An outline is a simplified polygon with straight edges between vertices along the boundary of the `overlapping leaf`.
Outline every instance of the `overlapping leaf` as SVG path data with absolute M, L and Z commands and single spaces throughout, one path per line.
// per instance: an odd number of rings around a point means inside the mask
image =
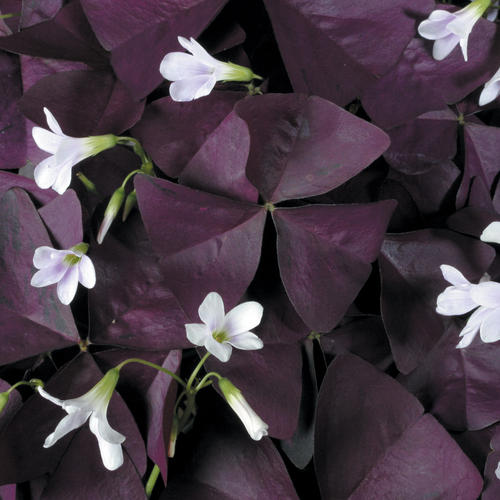
M 407 392 L 394 380 L 378 371 L 371 365 L 351 355 L 339 356 L 330 366 L 320 390 L 315 440 L 315 465 L 323 498 L 353 499 L 374 498 L 374 491 L 377 498 L 396 498 L 402 494 L 409 499 L 419 499 L 428 497 L 449 498 L 477 498 L 482 488 L 481 476 L 475 467 L 441 425 L 429 414 L 423 414 L 423 408 L 417 400 Z

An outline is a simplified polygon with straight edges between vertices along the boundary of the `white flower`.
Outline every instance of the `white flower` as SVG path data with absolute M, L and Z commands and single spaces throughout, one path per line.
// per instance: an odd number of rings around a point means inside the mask
M 249 81 L 255 78 L 263 79 L 259 76 L 254 74 L 251 69 L 228 62 L 221 62 L 209 55 L 207 51 L 197 42 L 193 38 L 187 39 L 179 35 L 178 40 L 181 46 L 191 53 L 189 54 L 178 52 L 168 53 L 161 62 L 159 70 L 164 78 L 173 82 L 170 86 L 170 96 L 175 101 L 190 101 L 208 95 L 214 87 L 217 81 Z
M 500 243 L 500 221 L 496 221 L 489 224 L 483 231 L 480 237 L 481 240 L 485 242 L 496 243 Z
M 496 72 L 491 79 L 486 82 L 482 91 L 479 98 L 479 105 L 483 106 L 491 102 L 497 98 L 500 93 L 500 67 Z
M 89 424 L 90 430 L 97 438 L 101 456 L 104 466 L 109 470 L 115 470 L 123 464 L 123 454 L 121 444 L 125 440 L 125 436 L 111 428 L 108 422 L 106 414 L 108 406 L 119 377 L 119 369 L 113 368 L 107 372 L 101 380 L 90 391 L 78 398 L 66 400 L 61 400 L 48 394 L 42 387 L 37 387 L 39 394 L 46 399 L 63 408 L 68 414 L 59 423 L 53 433 L 47 437 L 44 444 L 45 448 L 51 447 L 61 438 L 73 430 L 84 425 L 90 416 Z
M 223 300 L 217 292 L 211 292 L 206 297 L 198 309 L 199 316 L 204 324 L 186 324 L 185 326 L 188 340 L 197 346 L 204 346 L 207 350 L 221 361 L 225 362 L 229 360 L 232 350 L 232 346 L 239 349 L 248 350 L 262 349 L 263 345 L 262 341 L 250 330 L 260 324 L 263 312 L 263 308 L 259 303 L 252 301 L 239 304 L 225 315 Z
M 495 476 L 496 474 L 497 479 L 500 479 L 500 460 L 497 465 L 497 467 L 495 471 Z
M 38 147 L 52 155 L 42 161 L 35 167 L 34 174 L 35 181 L 40 188 L 45 189 L 52 187 L 59 194 L 63 194 L 70 184 L 72 167 L 84 159 L 95 155 L 107 149 L 114 147 L 117 143 L 117 138 L 111 134 L 99 136 L 92 136 L 81 138 L 76 138 L 65 135 L 53 115 L 48 109 L 44 108 L 48 126 L 51 131 L 38 127 L 33 127 L 32 132 L 33 137 Z
M 446 288 L 438 297 L 436 310 L 439 314 L 451 316 L 464 314 L 476 309 L 469 318 L 465 326 L 460 333 L 461 340 L 456 348 L 463 348 L 469 346 L 479 331 L 482 342 L 488 343 L 500 340 L 500 283 L 481 280 L 479 284 L 472 284 L 454 267 L 447 265 L 441 265 L 441 270 L 445 279 L 453 285 Z
M 31 280 L 31 285 L 37 287 L 44 287 L 58 282 L 57 293 L 60 301 L 67 306 L 73 299 L 76 293 L 78 282 L 88 288 L 94 288 L 96 281 L 96 276 L 94 266 L 89 257 L 85 255 L 89 245 L 85 243 L 81 243 L 67 250 L 57 250 L 47 246 L 43 246 L 36 249 L 34 254 L 33 261 L 34 266 L 39 270 L 33 276 Z
M 243 396 L 240 390 L 233 385 L 227 378 L 220 378 L 218 383 L 221 390 L 228 403 L 238 416 L 244 425 L 251 438 L 255 440 L 259 440 L 264 436 L 268 435 L 268 426 L 254 411 Z
M 467 61 L 467 48 L 468 38 L 475 24 L 490 5 L 491 0 L 474 0 L 470 5 L 456 12 L 450 12 L 443 10 L 435 10 L 430 14 L 429 18 L 420 23 L 418 30 L 419 34 L 425 39 L 435 40 L 433 48 L 433 55 L 434 59 L 441 60 L 448 56 L 458 43 L 460 45 L 465 61 Z

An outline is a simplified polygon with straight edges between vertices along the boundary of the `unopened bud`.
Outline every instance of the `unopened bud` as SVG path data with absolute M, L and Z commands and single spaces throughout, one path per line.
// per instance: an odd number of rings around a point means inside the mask
M 113 221 L 116 217 L 123 203 L 125 196 L 125 191 L 123 187 L 119 187 L 112 195 L 104 214 L 104 217 L 98 232 L 97 238 L 97 242 L 101 244 L 111 225 Z
M 178 435 L 178 426 L 179 422 L 176 414 L 174 414 L 170 434 L 169 444 L 168 451 L 168 456 L 169 458 L 173 458 L 175 454 L 176 443 Z
M 125 222 L 128 217 L 130 213 L 137 204 L 137 198 L 136 191 L 135 189 L 129 193 L 126 198 L 122 215 L 122 221 Z
M 9 399 L 9 392 L 4 392 L 0 393 L 0 413 L 2 413 L 3 409 L 4 409 Z

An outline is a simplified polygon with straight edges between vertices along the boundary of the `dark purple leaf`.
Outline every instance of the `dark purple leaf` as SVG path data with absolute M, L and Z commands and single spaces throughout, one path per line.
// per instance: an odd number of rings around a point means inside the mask
M 16 487 L 15 483 L 10 485 L 6 485 L 0 486 L 0 498 L 3 500 L 16 500 Z
M 251 146 L 247 169 L 248 177 L 267 202 L 274 202 L 317 195 L 332 190 L 356 175 L 380 155 L 389 145 L 388 137 L 384 132 L 332 103 L 320 98 L 291 94 L 271 94 L 263 96 L 246 98 L 235 107 L 236 113 L 247 122 L 250 132 Z
M 251 441 L 242 424 L 223 399 L 213 394 L 211 396 L 218 399 L 215 405 L 209 399 L 204 400 L 205 405 L 201 406 L 192 431 L 196 435 L 191 439 L 189 448 L 182 449 L 180 443 L 187 443 L 186 440 L 180 441 L 176 457 L 179 475 L 170 481 L 161 500 L 182 499 L 196 500 L 215 499 L 230 500 L 281 499 L 294 500 L 298 498 L 280 455 L 269 438 L 265 437 L 259 442 Z
M 48 203 L 58 196 L 56 192 L 51 189 L 42 189 L 37 186 L 34 180 L 10 172 L 0 171 L 0 196 L 10 189 L 17 187 L 29 192 L 37 201 L 43 204 Z
M 157 258 L 154 254 L 139 218 L 136 214 L 107 235 L 102 245 L 94 247 L 91 254 L 99 278 L 94 289 L 89 293 L 91 332 L 90 336 L 93 343 L 126 346 L 131 348 L 167 351 L 173 348 L 187 347 L 191 345 L 187 340 L 184 325 L 188 320 L 168 287 Z M 122 223 L 116 220 L 117 226 Z
M 383 156 L 393 169 L 405 174 L 413 175 L 422 174 L 447 160 L 452 160 L 456 154 L 457 132 L 458 122 L 457 117 L 449 108 L 442 111 L 433 111 L 424 114 L 412 121 L 388 130 L 391 144 Z
M 441 276 L 440 265 L 447 264 L 456 267 L 472 282 L 477 282 L 493 260 L 494 252 L 490 246 L 476 240 L 445 230 L 422 230 L 399 235 L 390 235 L 384 242 L 379 260 L 382 283 L 381 310 L 384 323 L 390 342 L 395 362 L 399 370 L 406 375 L 421 362 L 443 334 L 443 317 L 435 312 L 437 296 L 450 284 Z
M 122 467 L 113 472 L 106 470 L 102 463 L 96 438 L 90 431 L 87 423 L 49 448 L 43 448 L 43 441 L 54 429 L 57 424 L 66 414 L 64 410 L 36 394 L 27 400 L 0 436 L 0 483 L 23 482 L 49 472 L 50 480 L 42 498 L 63 498 L 74 497 L 76 492 L 85 491 L 84 495 L 76 498 L 108 499 L 121 492 L 126 496 L 127 488 L 137 491 L 137 483 L 142 484 L 136 473 L 144 474 L 146 467 L 146 461 L 144 444 L 131 414 L 119 395 L 115 393 L 112 398 L 107 413 L 110 426 L 127 437 L 123 444 L 125 461 Z M 48 393 L 64 400 L 82 395 L 94 386 L 103 375 L 89 354 L 83 353 L 70 362 L 55 375 L 45 387 Z M 108 493 L 112 486 L 115 493 Z M 66 497 L 61 496 L 66 490 Z
M 149 457 L 159 466 L 165 484 L 167 480 L 167 470 L 168 452 L 170 440 L 170 435 L 177 392 L 177 383 L 164 373 L 158 372 L 146 395 L 148 403 L 148 426 L 147 449 Z M 165 360 L 162 367 L 167 369 L 175 373 L 178 373 L 182 356 L 182 352 L 178 350 L 171 352 Z
M 281 447 L 293 464 L 300 469 L 304 469 L 313 457 L 314 449 L 314 428 L 318 391 L 317 383 L 313 341 L 309 339 L 304 342 L 303 354 L 302 377 L 302 390 L 297 428 L 290 439 L 281 441 Z
M 54 19 L 40 23 L 8 36 L 0 37 L 0 48 L 16 53 L 40 57 L 84 62 L 93 67 L 103 67 L 108 64 L 107 55 L 97 41 L 93 32 L 83 12 L 79 0 L 74 0 L 61 9 Z
M 281 439 L 286 439 L 292 436 L 297 426 L 302 387 L 301 383 L 302 363 L 300 348 L 299 344 L 265 344 L 263 349 L 255 351 L 242 351 L 234 349 L 229 363 L 221 363 L 212 356 L 207 362 L 207 366 L 210 371 L 216 371 L 225 377 L 229 378 L 233 384 L 241 390 L 243 395 L 255 411 L 269 426 L 269 436 Z
M 419 402 L 393 379 L 383 374 L 367 363 L 351 355 L 339 356 L 330 366 L 320 389 L 315 439 L 315 464 L 318 480 L 323 498 L 349 499 L 390 498 L 420 499 L 425 498 L 477 498 L 482 488 L 482 480 L 478 471 L 440 424 L 430 415 L 423 415 L 423 409 Z
M 457 349 L 460 329 L 455 322 L 450 324 L 445 333 L 423 361 L 411 374 L 401 379 L 402 383 L 424 403 L 431 413 L 449 428 L 456 430 L 475 430 L 482 429 L 500 420 L 500 396 L 491 381 L 500 378 L 500 369 L 498 365 L 500 350 L 498 343 L 485 344 L 478 338 L 467 348 Z M 459 321 L 462 326 L 465 321 Z
M 83 241 L 82 214 L 81 206 L 76 194 L 73 190 L 69 189 L 62 195 L 57 197 L 52 201 L 40 209 L 39 213 L 50 233 L 61 249 L 67 249 Z
M 22 167 L 26 162 L 26 133 L 24 123 L 24 119 L 18 107 L 18 101 L 22 94 L 22 87 L 19 63 L 19 58 L 13 55 L 0 52 L 0 78 L 1 84 L 0 107 L 1 111 L 0 118 L 0 168 L 5 169 L 10 169 Z
M 243 201 L 257 202 L 258 196 L 257 190 L 248 180 L 245 172 L 250 146 L 250 137 L 246 123 L 232 111 L 210 135 L 195 155 L 186 166 L 179 177 L 180 183 L 215 194 Z
M 470 190 L 471 180 L 475 177 L 481 178 L 487 190 L 491 192 L 495 180 L 499 171 L 498 164 L 498 160 L 500 153 L 500 129 L 493 127 L 471 123 L 464 126 L 465 148 L 466 153 L 464 174 L 462 180 L 457 196 L 457 207 L 460 208 L 464 207 Z
M 439 62 L 433 59 L 431 53 L 432 42 L 416 38 L 409 43 L 395 67 L 366 89 L 362 97 L 363 106 L 374 122 L 385 129 L 404 123 L 428 111 L 445 110 L 447 104 L 452 104 L 462 99 L 469 93 L 487 80 L 500 64 L 500 58 L 495 54 L 500 54 L 500 37 L 496 33 L 496 25 L 486 20 L 479 20 L 469 38 L 468 51 L 469 60 L 465 63 L 461 51 L 457 48 L 445 59 Z
M 329 332 L 341 319 L 367 279 L 371 271 L 370 263 L 376 259 L 389 220 L 396 203 L 392 201 L 383 201 L 376 204 L 332 206 L 320 205 L 286 209 L 275 209 L 272 214 L 278 233 L 278 258 L 281 277 L 288 295 L 296 310 L 307 325 L 314 331 Z
M 3 332 L 0 364 L 8 363 L 35 355 L 43 352 L 62 348 L 77 343 L 79 338 L 70 308 L 61 304 L 56 295 L 55 286 L 36 288 L 29 284 L 34 271 L 32 261 L 35 249 L 44 245 L 52 246 L 44 226 L 27 194 L 21 190 L 16 188 L 7 192 L 0 200 L 0 209 L 3 219 L 0 229 L 0 281 L 2 285 L 0 292 L 0 328 Z
M 116 80 L 112 73 L 107 71 L 67 71 L 49 75 L 30 88 L 24 95 L 21 101 L 22 110 L 28 118 L 43 127 L 47 128 L 43 107 L 47 107 L 52 112 L 65 134 L 78 137 L 112 133 L 119 134 L 134 125 L 140 117 L 145 103 L 135 102 L 122 84 Z M 54 94 L 54 88 L 59 90 Z
M 295 0 L 266 0 L 265 4 L 271 19 L 280 50 L 295 91 L 318 95 L 343 105 L 361 95 L 365 88 L 386 72 L 394 65 L 415 32 L 416 17 L 423 17 L 433 9 L 434 2 L 427 0 L 416 3 L 409 0 L 384 0 L 373 3 L 344 0 L 333 2 L 322 2 Z
M 373 364 L 382 370 L 387 369 L 393 361 L 386 333 L 380 317 L 376 316 L 363 316 L 352 318 L 350 322 L 331 331 L 330 333 L 321 335 L 320 340 L 321 347 L 324 352 L 332 356 L 341 354 L 352 353 Z
M 222 296 L 228 309 L 236 304 L 253 278 L 260 258 L 262 235 L 266 212 L 262 207 L 234 201 L 147 176 L 137 176 L 135 182 L 140 212 L 155 252 L 160 258 L 160 266 L 170 287 L 191 320 L 198 320 L 197 311 L 202 301 L 209 292 L 216 291 Z
M 133 0 L 82 0 L 82 4 L 88 19 L 102 45 L 111 52 L 111 60 L 114 70 L 118 77 L 129 89 L 136 99 L 143 98 L 159 85 L 162 79 L 159 69 L 160 62 L 168 52 L 183 51 L 177 40 L 177 36 L 197 37 L 212 20 L 227 0 L 167 0 L 169 1 L 153 0 L 147 3 L 138 3 Z
M 177 177 L 202 145 L 223 120 L 231 111 L 235 103 L 245 95 L 240 92 L 212 92 L 212 94 L 202 99 L 184 103 L 175 102 L 168 98 L 160 99 L 147 106 L 142 118 L 133 130 L 133 134 L 140 140 L 144 147 L 155 163 L 163 172 L 172 177 Z
M 484 500 L 496 500 L 500 495 L 500 479 L 496 476 L 495 472 L 500 461 L 500 431 L 497 429 L 491 441 L 490 447 L 493 451 L 488 456 L 484 472 L 485 480 L 485 488 L 481 497 Z
M 63 4 L 63 0 L 44 0 L 43 2 L 27 0 L 22 1 L 22 8 L 20 22 L 21 29 L 24 29 L 42 22 L 53 18 L 60 10 Z

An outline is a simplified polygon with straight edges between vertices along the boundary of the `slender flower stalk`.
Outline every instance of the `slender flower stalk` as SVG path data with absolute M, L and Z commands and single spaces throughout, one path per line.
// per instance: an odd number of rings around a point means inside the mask
M 95 155 L 107 149 L 114 147 L 117 143 L 117 137 L 111 134 L 78 138 L 71 137 L 64 134 L 56 119 L 48 109 L 44 107 L 44 111 L 50 131 L 39 127 L 33 127 L 32 134 L 35 142 L 40 149 L 51 154 L 48 158 L 44 159 L 35 167 L 34 174 L 35 181 L 40 188 L 45 189 L 52 187 L 59 194 L 64 193 L 71 183 L 71 177 L 72 167 L 84 159 Z
M 164 78 L 173 82 L 170 86 L 170 96 L 175 101 L 190 101 L 208 95 L 214 87 L 217 81 L 231 81 L 246 82 L 255 79 L 263 79 L 259 75 L 253 74 L 252 69 L 229 62 L 223 62 L 214 58 L 193 38 L 187 39 L 179 35 L 178 40 L 180 45 L 190 53 L 173 52 L 166 55 L 161 62 L 159 70 Z
M 458 44 L 460 45 L 465 62 L 468 60 L 467 48 L 468 44 L 468 38 L 473 28 L 476 23 L 490 6 L 492 0 L 474 0 L 467 6 L 455 12 L 450 12 L 443 10 L 435 10 L 430 14 L 429 18 L 420 23 L 418 30 L 419 34 L 424 38 L 431 40 L 435 40 L 433 47 L 433 55 L 434 59 L 441 60 L 447 57 Z
M 76 293 L 79 282 L 87 288 L 94 288 L 96 281 L 95 267 L 89 257 L 85 255 L 89 246 L 87 243 L 80 243 L 67 250 L 57 250 L 47 246 L 43 246 L 36 249 L 33 258 L 33 264 L 38 270 L 33 276 L 31 280 L 31 285 L 35 287 L 43 287 L 57 283 L 57 294 L 59 299 L 63 304 L 68 305 L 73 299 Z

